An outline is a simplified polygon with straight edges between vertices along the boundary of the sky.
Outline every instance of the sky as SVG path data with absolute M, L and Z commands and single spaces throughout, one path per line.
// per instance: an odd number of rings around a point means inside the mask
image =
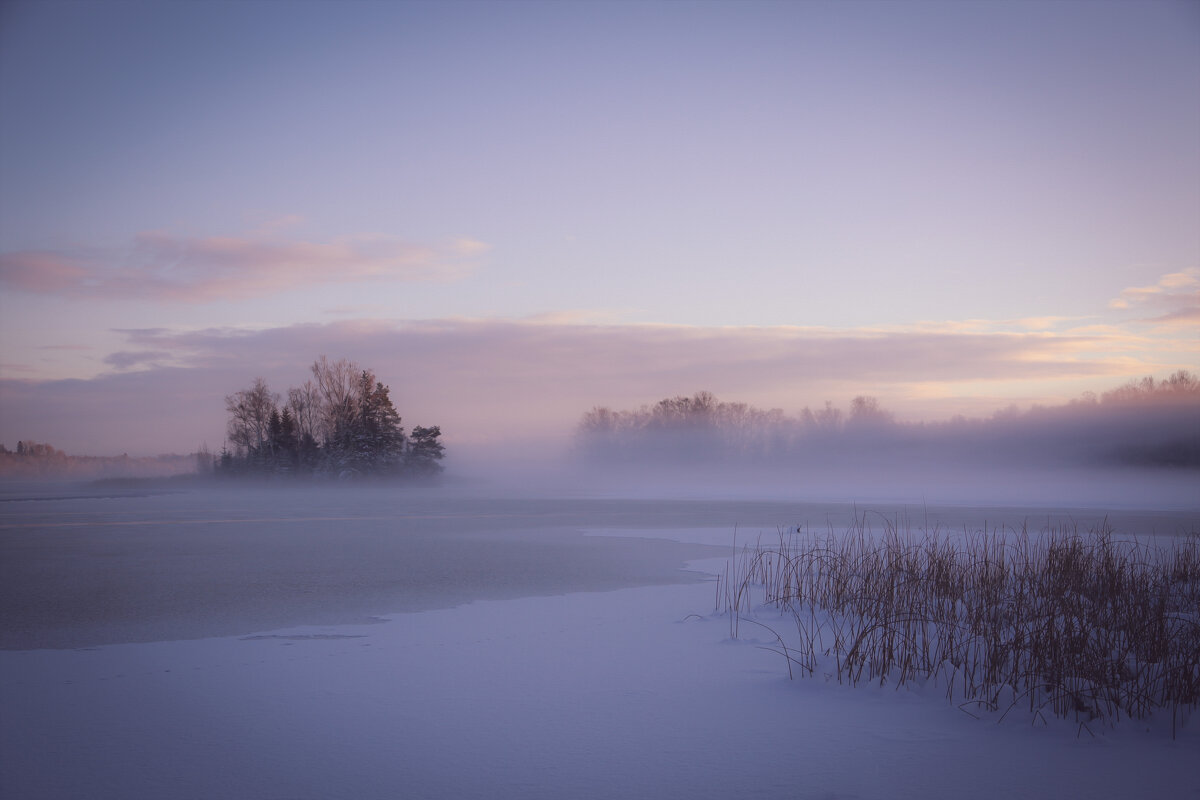
M 224 397 L 264 376 L 277 392 L 302 383 L 316 356 L 353 359 L 387 383 L 406 425 L 441 424 L 449 448 L 564 437 L 591 406 L 626 408 L 700 390 L 788 413 L 869 394 L 905 421 L 1055 402 L 1200 364 L 1200 2 L 342 2 L 12 2 L 0 6 L 0 443 L 32 438 L 78 454 L 186 452 L 224 440 Z

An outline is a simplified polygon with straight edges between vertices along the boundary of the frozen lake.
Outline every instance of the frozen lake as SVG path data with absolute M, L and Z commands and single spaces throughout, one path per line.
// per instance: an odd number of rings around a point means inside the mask
M 1082 734 L 1073 723 L 975 720 L 944 701 L 939 691 L 846 688 L 819 678 L 790 680 L 765 631 L 730 639 L 728 621 L 713 614 L 713 581 L 732 545 L 799 525 L 845 529 L 858 513 L 912 528 L 967 529 L 1075 524 L 1082 532 L 1105 521 L 1122 534 L 1171 537 L 1200 529 L 1200 512 L 1124 510 L 828 504 L 752 500 L 490 497 L 458 490 L 296 489 L 187 490 L 173 493 L 10 487 L 0 498 L 0 796 L 29 798 L 758 797 L 1134 797 L 1200 794 L 1194 766 L 1200 743 L 1195 721 L 1174 741 L 1160 719 Z

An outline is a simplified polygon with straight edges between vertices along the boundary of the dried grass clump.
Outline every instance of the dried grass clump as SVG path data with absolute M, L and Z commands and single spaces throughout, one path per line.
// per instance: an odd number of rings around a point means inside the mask
M 996 530 L 944 535 L 935 530 L 915 535 L 886 520 L 878 533 L 856 516 L 855 525 L 839 537 L 832 529 L 817 536 L 804 529 L 780 532 L 778 545 L 746 547 L 729 564 L 717 584 L 717 611 L 730 613 L 732 636 L 755 603 L 751 595 L 793 617 L 800 635 L 798 645 L 776 638 L 791 672 L 794 665 L 811 675 L 819 669 L 853 686 L 862 681 L 945 684 L 947 697 L 962 708 L 1008 712 L 1026 705 L 1035 721 L 1046 711 L 1081 723 L 1146 717 L 1155 711 L 1170 709 L 1173 733 L 1200 700 L 1200 536 L 1178 537 L 1162 548 L 1142 541 L 1116 538 L 1108 527 L 1082 535 L 1076 530 Z

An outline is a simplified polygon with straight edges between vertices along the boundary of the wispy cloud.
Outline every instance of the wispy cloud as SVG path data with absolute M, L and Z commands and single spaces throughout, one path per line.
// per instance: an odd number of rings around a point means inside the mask
M 470 271 L 488 245 L 467 238 L 439 245 L 422 245 L 379 234 L 345 236 L 322 242 L 279 239 L 279 227 L 266 227 L 250 235 L 221 237 L 190 237 L 159 231 L 141 233 L 124 248 L 110 250 L 82 248 L 47 251 L 23 251 L 0 254 L 0 284 L 9 290 L 72 296 L 138 298 L 188 303 L 198 303 L 254 297 L 317 284 L 376 281 L 442 281 L 458 279 Z
M 172 354 L 167 351 L 118 351 L 105 357 L 103 362 L 121 370 L 129 369 L 139 366 L 155 366 L 163 364 L 171 360 Z
M 5 377 L 10 377 L 14 374 L 20 374 L 24 375 L 35 376 L 38 372 L 37 368 L 29 364 L 12 362 L 0 362 L 0 381 Z
M 1200 326 L 1200 293 L 1194 293 L 1191 304 L 1150 319 L 1149 321 L 1167 325 L 1192 326 Z
M 361 304 L 345 305 L 337 306 L 321 309 L 322 313 L 333 316 L 356 316 L 385 314 L 388 310 L 388 306 L 383 303 L 363 303 Z
M 22 251 L 0 255 L 0 284 L 10 289 L 49 294 L 76 291 L 90 282 L 92 270 L 85 255 L 61 252 Z
M 1050 371 L 1057 375 L 1103 373 L 1103 362 L 1075 362 L 1070 354 L 1090 344 L 1087 337 L 1025 333 L 988 334 L 914 331 L 841 331 L 830 329 L 778 327 L 708 327 L 673 325 L 606 325 L 566 324 L 540 319 L 517 321 L 454 319 L 418 321 L 357 320 L 247 332 L 235 329 L 214 329 L 186 332 L 152 329 L 124 331 L 133 345 L 166 353 L 201 367 L 250 356 L 255 363 L 281 363 L 306 349 L 314 353 L 338 347 L 377 353 L 388 361 L 412 358 L 425 369 L 466 370 L 478 376 L 500 375 L 578 380 L 584 374 L 601 383 L 658 376 L 662 383 L 713 381 L 778 385 L 832 378 L 874 380 L 969 378 L 1012 378 Z
M 1127 288 L 1109 303 L 1110 308 L 1119 310 L 1140 308 L 1157 314 L 1142 321 L 1170 325 L 1194 325 L 1200 322 L 1200 268 L 1189 268 L 1182 271 L 1166 274 L 1155 285 Z

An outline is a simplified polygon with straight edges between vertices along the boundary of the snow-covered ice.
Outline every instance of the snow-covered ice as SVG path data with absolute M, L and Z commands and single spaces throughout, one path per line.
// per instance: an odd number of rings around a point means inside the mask
M 1174 741 L 1162 720 L 1080 730 L 1074 722 L 1031 723 L 1028 717 L 974 719 L 947 702 L 937 686 L 920 690 L 841 686 L 820 677 L 791 680 L 768 632 L 747 624 L 733 641 L 728 618 L 714 615 L 714 577 L 725 561 L 708 557 L 687 565 L 706 580 L 467 602 L 453 607 L 402 613 L 383 608 L 371 623 L 307 625 L 204 638 L 108 644 L 80 649 L 0 650 L 0 796 L 16 798 L 604 798 L 817 798 L 1036 797 L 1127 798 L 1200 796 L 1200 720 L 1193 720 Z M 703 508 L 678 505 L 674 514 L 646 514 L 651 505 L 633 504 L 567 523 L 591 537 L 658 537 L 688 542 L 730 545 L 734 530 L 719 513 L 715 524 L 696 524 Z M 196 508 L 195 498 L 182 494 L 154 511 Z M 751 518 L 738 539 L 774 530 Z M 138 501 L 118 499 L 105 508 L 118 518 Z M 202 526 L 191 525 L 176 535 L 200 537 Z

